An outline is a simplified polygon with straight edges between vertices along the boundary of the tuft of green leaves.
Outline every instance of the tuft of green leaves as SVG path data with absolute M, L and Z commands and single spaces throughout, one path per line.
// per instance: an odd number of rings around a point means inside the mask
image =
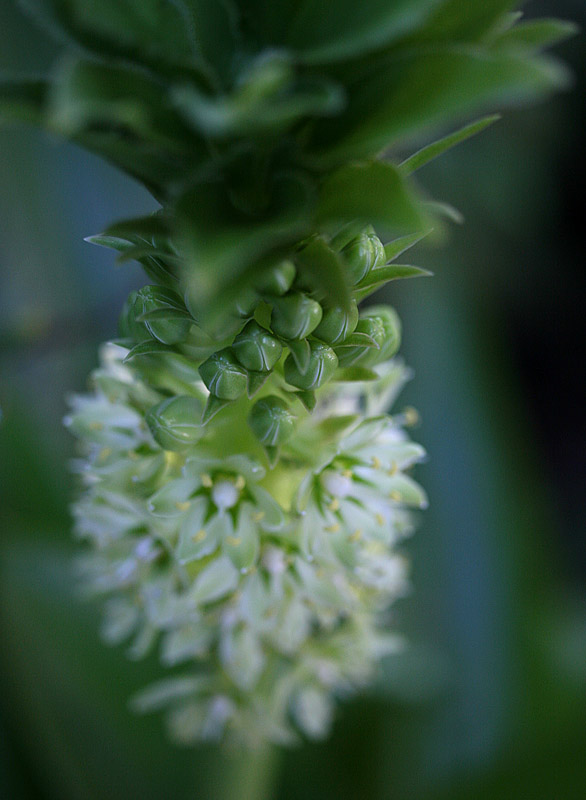
M 23 6 L 66 44 L 65 54 L 49 80 L 4 78 L 0 86 L 0 117 L 34 122 L 97 153 L 142 183 L 162 205 L 162 213 L 151 219 L 128 221 L 93 241 L 123 250 L 122 259 L 139 259 L 151 281 L 186 293 L 199 322 L 212 331 L 225 325 L 224 300 L 239 297 L 284 259 L 292 256 L 307 236 L 334 236 L 350 221 L 376 225 L 380 233 L 411 234 L 428 230 L 436 209 L 425 202 L 407 176 L 442 151 L 485 128 L 495 117 L 485 117 L 403 159 L 400 168 L 378 158 L 385 147 L 408 154 L 413 142 L 428 141 L 432 131 L 491 106 L 531 99 L 567 83 L 568 75 L 560 64 L 542 54 L 544 48 L 576 32 L 572 24 L 550 20 L 519 24 L 511 0 L 366 0 L 359 4 L 345 0 L 267 2 L 256 0 L 21 0 Z M 296 268 L 317 292 L 335 286 L 336 301 L 347 308 L 350 298 L 340 262 L 322 249 L 313 262 L 299 257 Z

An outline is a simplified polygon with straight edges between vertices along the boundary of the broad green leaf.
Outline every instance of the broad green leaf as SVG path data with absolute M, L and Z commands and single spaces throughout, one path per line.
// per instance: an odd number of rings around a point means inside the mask
M 430 130 L 456 118 L 475 113 L 488 106 L 532 101 L 549 90 L 565 86 L 568 81 L 568 73 L 560 64 L 544 58 L 529 59 L 505 52 L 485 52 L 479 48 L 443 46 L 424 50 L 407 50 L 388 59 L 374 71 L 364 76 L 350 89 L 347 112 L 334 121 L 318 121 L 315 128 L 314 159 L 323 167 L 352 159 L 369 157 L 387 147 L 423 134 L 429 135 Z
M 171 153 L 182 152 L 189 137 L 189 133 L 168 103 L 161 85 L 138 71 L 86 61 L 68 60 L 61 66 L 52 87 L 49 112 L 51 125 L 67 136 L 73 136 L 87 129 L 105 126 L 124 131 L 126 136 L 135 136 L 138 142 L 145 141 Z
M 499 48 L 505 48 L 515 50 L 523 49 L 534 51 L 549 47 L 575 35 L 579 32 L 578 26 L 572 22 L 553 19 L 540 19 L 521 23 L 512 28 L 505 31 L 493 40 L 493 45 Z
M 0 80 L 0 123 L 6 121 L 12 121 L 32 123 L 41 123 L 43 110 L 47 92 L 47 82 L 41 79 L 21 78 L 2 76 Z
M 437 39 L 463 41 L 474 41 L 490 31 L 492 27 L 518 4 L 517 0 L 445 0 L 437 8 L 421 31 L 417 33 L 417 40 Z
M 324 181 L 320 193 L 317 212 L 317 222 L 324 227 L 357 220 L 379 226 L 387 230 L 410 230 L 428 227 L 426 218 L 409 188 L 394 165 L 380 161 L 369 161 L 362 163 L 352 163 L 337 170 Z
M 320 64 L 345 60 L 388 45 L 408 33 L 416 29 L 434 7 L 438 5 L 438 0 L 368 0 L 358 3 L 353 0 L 301 0 L 290 23 L 286 44 L 299 53 L 303 62 L 309 64 Z
M 494 114 L 485 117 L 461 128 L 457 131 L 444 137 L 421 149 L 408 158 L 399 165 L 399 169 L 402 174 L 407 176 L 424 166 L 456 145 L 477 134 L 501 118 L 499 114 Z
M 209 16 L 217 17 L 214 7 L 224 4 L 191 0 L 180 2 L 161 2 L 157 0 L 20 0 L 23 5 L 43 22 L 75 41 L 87 50 L 103 57 L 120 58 L 166 72 L 173 70 L 184 70 L 204 85 L 209 83 L 202 38 L 206 39 L 210 35 L 211 24 L 204 33 L 203 24 Z M 200 40 L 196 38 L 194 30 L 195 14 L 200 11 L 197 21 Z

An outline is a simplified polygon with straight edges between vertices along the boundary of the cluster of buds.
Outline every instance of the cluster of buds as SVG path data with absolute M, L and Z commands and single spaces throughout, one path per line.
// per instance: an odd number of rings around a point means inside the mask
M 300 734 L 319 739 L 329 731 L 336 697 L 345 695 L 368 682 L 381 656 L 396 649 L 400 641 L 384 628 L 391 604 L 407 590 L 407 569 L 399 544 L 411 530 L 410 509 L 426 506 L 425 493 L 405 472 L 424 456 L 422 448 L 410 442 L 403 429 L 409 418 L 383 414 L 408 375 L 401 363 L 389 360 L 399 343 L 399 323 L 391 308 L 373 307 L 359 315 L 354 297 L 350 311 L 325 306 L 295 284 L 295 267 L 288 262 L 276 269 L 269 285 L 282 293 L 269 295 L 266 288 L 227 342 L 209 354 L 192 355 L 190 337 L 203 335 L 178 293 L 157 285 L 132 293 L 121 319 L 121 340 L 103 347 L 101 367 L 93 373 L 92 394 L 72 397 L 68 426 L 83 441 L 84 455 L 76 464 L 84 489 L 74 508 L 77 534 L 93 546 L 81 563 L 87 591 L 107 596 L 104 635 L 112 644 L 130 640 L 129 655 L 138 659 L 157 646 L 163 665 L 182 669 L 133 698 L 134 707 L 143 711 L 167 708 L 171 735 L 184 743 L 229 737 L 251 745 L 265 740 L 290 744 Z M 384 248 L 370 231 L 351 240 L 343 247 L 358 288 L 384 263 Z
M 294 432 L 296 415 L 293 407 L 297 398 L 311 411 L 316 403 L 316 392 L 334 378 L 346 380 L 377 379 L 371 368 L 395 355 L 400 343 L 400 322 L 391 307 L 378 306 L 359 313 L 357 302 L 387 279 L 386 264 L 402 250 L 393 243 L 389 259 L 379 238 L 370 227 L 355 235 L 340 233 L 329 245 L 345 266 L 352 288 L 348 307 L 332 305 L 315 290 L 305 287 L 303 273 L 299 273 L 293 260 L 284 260 L 265 273 L 261 285 L 249 291 L 228 313 L 221 340 L 204 330 L 190 311 L 189 293 L 154 284 L 131 293 L 120 319 L 121 343 L 129 348 L 128 360 L 140 358 L 140 370 L 149 383 L 174 393 L 148 412 L 148 423 L 153 436 L 161 446 L 172 451 L 181 451 L 203 437 L 203 427 L 223 408 L 243 397 L 254 398 L 272 375 L 281 394 L 259 399 L 250 412 L 249 424 L 274 464 L 280 448 Z M 190 388 L 202 381 L 209 392 L 203 408 Z M 167 372 L 159 367 L 174 358 L 175 384 Z M 187 394 L 177 396 L 175 383 L 179 378 L 189 388 Z M 301 262 L 312 242 L 302 244 L 296 251 Z M 407 241 L 397 240 L 407 248 L 415 239 L 406 236 Z

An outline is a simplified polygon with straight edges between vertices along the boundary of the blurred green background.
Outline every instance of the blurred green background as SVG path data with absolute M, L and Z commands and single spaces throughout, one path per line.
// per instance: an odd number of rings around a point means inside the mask
M 180 750 L 168 745 L 160 718 L 135 718 L 127 709 L 127 696 L 159 673 L 156 662 L 135 664 L 99 643 L 99 613 L 75 598 L 67 504 L 73 489 L 66 467 L 75 447 L 61 426 L 66 393 L 83 390 L 100 342 L 114 334 L 118 311 L 129 289 L 143 282 L 138 266 L 115 267 L 111 254 L 82 242 L 115 218 L 145 213 L 154 204 L 139 187 L 86 153 L 28 129 L 0 130 L 0 629 L 0 797 L 15 800 L 241 798 L 391 800 L 509 800 L 582 800 L 586 795 L 586 423 L 583 373 L 586 356 L 584 249 L 586 57 L 582 35 L 557 49 L 577 75 L 574 90 L 534 108 L 508 113 L 502 122 L 422 171 L 420 181 L 431 193 L 463 210 L 466 220 L 439 249 L 419 248 L 412 259 L 435 271 L 435 278 L 390 286 L 385 299 L 397 306 L 405 324 L 403 354 L 416 373 L 401 402 L 417 405 L 423 420 L 415 434 L 431 455 L 418 472 L 432 503 L 411 543 L 414 592 L 396 608 L 396 624 L 412 643 L 407 653 L 387 663 L 372 692 L 341 707 L 334 733 L 327 742 L 244 759 L 212 749 Z M 18 12 L 14 0 L 0 0 L 0 69 L 47 70 L 55 54 L 52 43 Z M 586 24 L 584 0 L 529 3 L 527 15 L 556 15 Z

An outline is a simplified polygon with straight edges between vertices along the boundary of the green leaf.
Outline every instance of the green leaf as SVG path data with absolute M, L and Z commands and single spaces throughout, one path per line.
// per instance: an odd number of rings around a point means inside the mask
M 421 149 L 408 158 L 399 165 L 399 169 L 402 174 L 406 176 L 411 174 L 456 145 L 477 134 L 501 118 L 500 114 L 494 114 L 485 117 L 461 128 L 457 131 Z
M 369 274 L 357 287 L 357 291 L 360 293 L 365 289 L 373 290 L 392 280 L 416 277 L 428 277 L 433 275 L 433 273 L 425 269 L 416 266 L 408 265 L 391 264 L 386 266 L 380 267 L 373 270 Z M 360 294 L 360 299 L 363 299 L 364 295 Z M 344 344 L 348 343 L 345 340 Z
M 41 79 L 21 78 L 2 76 L 0 80 L 0 122 L 7 121 L 34 123 L 39 124 L 42 120 L 43 110 L 47 92 L 47 82 Z
M 513 8 L 518 5 L 517 0 L 463 0 L 446 0 L 439 4 L 435 13 L 431 14 L 428 22 L 417 36 L 419 40 L 435 39 L 440 38 L 445 40 L 468 41 L 478 39 L 489 31 L 504 16 Z
M 440 201 L 426 201 L 425 205 L 428 210 L 438 217 L 442 217 L 457 224 L 463 224 L 465 220 L 463 215 L 459 210 L 449 203 Z
M 393 261 L 393 260 L 416 244 L 428 235 L 429 235 L 430 231 L 425 231 L 427 232 L 410 234 L 391 241 L 384 246 L 385 256 L 387 262 Z
M 129 352 L 124 359 L 124 363 L 125 363 L 139 356 L 151 355 L 164 353 L 165 354 L 174 353 L 177 351 L 173 348 L 153 339 L 142 342 L 134 346 Z
M 115 129 L 124 131 L 125 135 L 136 137 L 137 142 L 146 141 L 170 152 L 181 152 L 187 145 L 188 133 L 172 108 L 168 105 L 164 91 L 160 84 L 142 73 L 120 67 L 79 60 L 67 60 L 61 65 L 52 87 L 49 112 L 52 125 L 69 137 L 96 126 L 110 126 Z
M 170 226 L 167 218 L 164 214 L 156 213 L 141 217 L 128 219 L 117 222 L 108 227 L 102 236 L 126 239 L 134 245 L 138 239 L 145 237 L 161 236 L 164 237 L 170 234 Z
M 124 253 L 130 250 L 135 246 L 127 240 L 105 234 L 98 234 L 86 237 L 83 239 L 88 243 L 116 250 L 117 252 Z
M 318 224 L 325 226 L 358 220 L 389 230 L 421 229 L 428 226 L 427 221 L 411 191 L 394 165 L 380 161 L 371 161 L 362 163 L 352 163 L 337 170 L 325 180 L 320 192 L 317 213 Z
M 375 66 L 349 89 L 349 100 L 346 113 L 335 120 L 317 122 L 315 127 L 314 156 L 317 164 L 324 167 L 352 159 L 368 157 L 386 147 L 415 137 L 456 118 L 475 113 L 488 106 L 532 101 L 547 91 L 568 85 L 568 72 L 560 65 L 544 58 L 529 58 L 504 52 L 486 52 L 479 48 L 441 45 L 422 51 L 418 49 L 407 50 L 388 58 L 386 63 Z
M 388 45 L 416 28 L 425 18 L 431 8 L 437 4 L 437 0 L 364 0 L 358 3 L 353 0 L 301 0 L 288 30 L 287 45 L 298 52 L 303 62 L 312 65 L 345 60 Z
M 503 32 L 493 40 L 493 45 L 499 48 L 508 49 L 525 49 L 531 51 L 540 50 L 558 43 L 579 33 L 579 27 L 572 22 L 554 19 L 540 19 L 521 23 Z
M 209 83 L 208 70 L 205 60 L 203 40 L 209 38 L 213 23 L 204 32 L 203 24 L 210 16 L 218 18 L 215 6 L 223 7 L 223 3 L 189 1 L 183 2 L 161 2 L 157 0 L 21 0 L 22 4 L 35 16 L 91 52 L 99 55 L 143 64 L 164 73 L 176 70 L 185 71 L 204 85 Z M 199 38 L 194 37 L 194 18 L 197 13 Z M 214 44 L 218 43 L 218 31 L 214 31 Z

